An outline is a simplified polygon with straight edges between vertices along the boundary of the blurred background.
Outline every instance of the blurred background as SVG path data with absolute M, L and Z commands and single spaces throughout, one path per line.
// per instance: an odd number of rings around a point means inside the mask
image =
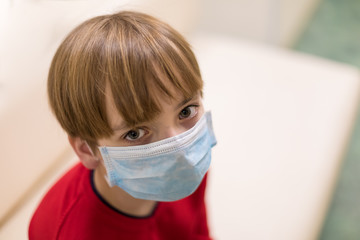
M 169 23 L 190 39 L 200 36 L 214 36 L 252 44 L 291 53 L 299 52 L 306 55 L 310 54 L 357 70 L 360 66 L 360 1 L 356 0 L 195 0 L 176 1 L 172 0 L 111 0 L 104 1 L 84 0 L 0 0 L 0 144 L 1 152 L 0 167 L 2 200 L 0 200 L 0 239 L 26 239 L 26 230 L 30 216 L 43 193 L 59 175 L 63 171 L 76 161 L 66 142 L 66 138 L 49 112 L 46 101 L 46 73 L 55 50 L 67 32 L 82 21 L 93 16 L 121 9 L 134 9 L 150 13 L 161 18 Z M 360 138 L 360 118 L 356 117 L 355 124 L 351 123 L 351 132 L 336 166 L 335 179 L 331 184 L 329 199 L 323 206 L 326 210 L 312 239 L 336 240 L 341 239 L 360 239 Z M 57 139 L 50 147 L 47 143 L 48 139 Z M 17 161 L 11 161 L 15 157 L 27 163 L 21 164 Z M 50 158 L 55 160 L 43 161 Z M 39 153 L 39 149 L 46 150 Z M 360 112 L 354 108 L 355 113 Z

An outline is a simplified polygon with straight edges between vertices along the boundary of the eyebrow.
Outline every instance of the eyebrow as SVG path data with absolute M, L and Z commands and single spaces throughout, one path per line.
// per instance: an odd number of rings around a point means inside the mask
M 118 131 L 128 128 L 127 124 L 126 123 L 122 123 L 122 124 L 117 125 L 111 129 L 115 132 L 116 131 Z
M 194 99 L 196 96 L 193 96 L 193 97 L 185 99 L 178 104 L 176 108 L 177 109 L 178 109 L 187 103 Z

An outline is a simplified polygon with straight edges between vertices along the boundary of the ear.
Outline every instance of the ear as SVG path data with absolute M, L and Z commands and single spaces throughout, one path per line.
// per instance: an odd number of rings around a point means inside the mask
M 68 136 L 68 139 L 70 143 L 76 154 L 84 166 L 89 169 L 96 169 L 100 162 L 100 160 L 97 156 L 93 154 L 86 141 L 78 137 L 74 137 Z

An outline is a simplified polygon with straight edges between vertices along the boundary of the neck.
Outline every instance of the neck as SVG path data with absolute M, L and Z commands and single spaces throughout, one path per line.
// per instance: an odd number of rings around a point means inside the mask
M 98 192 L 103 198 L 103 199 L 113 207 L 123 213 L 136 217 L 146 217 L 151 215 L 156 205 L 155 201 L 139 199 L 133 197 L 117 186 L 110 187 L 106 181 L 104 176 L 106 175 L 106 171 L 103 165 L 99 163 L 99 165 L 94 171 L 94 179 L 93 179 L 95 187 Z

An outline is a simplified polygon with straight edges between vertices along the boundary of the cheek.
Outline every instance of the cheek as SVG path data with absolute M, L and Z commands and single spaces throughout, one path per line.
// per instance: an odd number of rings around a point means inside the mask
M 205 111 L 202 102 L 199 106 L 198 111 L 199 120 L 201 117 L 201 115 L 202 117 Z
M 203 115 L 204 113 L 204 109 L 202 105 L 202 104 L 198 107 L 196 117 L 195 115 L 192 119 L 188 119 L 190 120 L 184 122 L 183 125 L 186 130 L 187 130 L 193 127 L 200 119 Z
M 197 110 L 198 110 L 197 113 L 197 114 L 195 118 L 196 123 L 204 114 L 205 110 L 204 109 L 203 103 L 201 101 Z
M 110 140 L 104 139 L 99 139 L 97 142 L 98 146 L 107 146 L 109 141 Z
M 99 147 L 106 146 L 110 147 L 117 146 L 121 146 L 121 141 L 120 141 L 122 137 L 122 133 L 118 133 L 118 134 L 115 133 L 111 136 L 106 138 L 102 138 L 97 141 Z

